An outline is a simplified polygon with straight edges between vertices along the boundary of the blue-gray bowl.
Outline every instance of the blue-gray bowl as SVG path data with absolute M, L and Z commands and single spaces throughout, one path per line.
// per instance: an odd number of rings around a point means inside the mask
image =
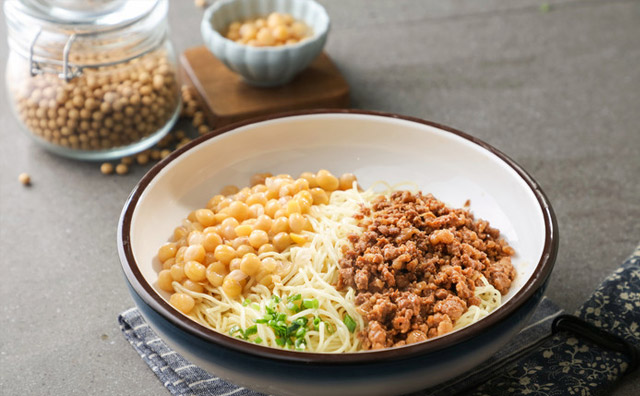
M 205 11 L 201 26 L 201 33 L 206 47 L 231 70 L 242 76 L 247 83 L 257 86 L 272 87 L 286 84 L 307 67 L 321 52 L 326 42 L 330 26 L 329 16 L 322 6 L 313 0 L 224 0 L 216 2 Z M 275 47 L 255 47 L 234 42 L 224 37 L 223 33 L 232 22 L 267 15 L 272 12 L 288 13 L 298 20 L 304 21 L 313 31 L 313 35 L 299 43 Z
M 274 395 L 397 395 L 436 385 L 462 373 L 481 363 L 501 348 L 522 328 L 540 300 L 556 258 L 558 246 L 557 222 L 550 204 L 538 184 L 517 164 L 495 148 L 460 131 L 419 119 L 390 114 L 353 110 L 313 110 L 270 117 L 229 126 L 192 141 L 152 168 L 141 180 L 125 204 L 118 228 L 118 249 L 127 283 L 136 304 L 150 325 L 170 346 L 197 365 L 217 376 L 246 387 Z M 354 172 L 365 188 L 378 179 L 393 183 L 410 180 L 451 206 L 460 207 L 470 198 L 472 212 L 498 228 L 516 252 L 513 261 L 517 276 L 502 305 L 486 317 L 467 327 L 424 342 L 382 350 L 335 354 L 290 351 L 246 342 L 204 327 L 170 306 L 167 293 L 156 288 L 157 274 L 161 266 L 156 256 L 158 247 L 164 243 L 187 213 L 207 202 L 212 193 L 229 184 L 243 185 L 254 172 L 295 173 L 326 168 L 336 174 Z

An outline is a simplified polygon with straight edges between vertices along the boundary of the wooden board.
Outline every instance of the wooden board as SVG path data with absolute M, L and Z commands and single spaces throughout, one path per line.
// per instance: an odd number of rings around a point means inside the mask
M 180 60 L 186 83 L 192 85 L 198 93 L 207 113 L 208 122 L 215 128 L 248 118 L 291 110 L 319 108 L 341 108 L 349 106 L 349 87 L 337 68 L 325 53 L 318 56 L 311 65 L 287 85 L 274 88 L 259 88 L 246 84 L 239 75 L 231 71 L 203 46 L 188 49 L 182 54 Z

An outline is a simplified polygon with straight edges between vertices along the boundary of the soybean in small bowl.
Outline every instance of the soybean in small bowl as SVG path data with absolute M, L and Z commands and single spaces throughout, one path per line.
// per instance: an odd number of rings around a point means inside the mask
M 273 87 L 287 84 L 306 68 L 321 52 L 326 42 L 330 27 L 330 19 L 324 7 L 312 0 L 224 0 L 215 3 L 205 11 L 201 26 L 201 33 L 206 46 L 215 56 L 231 70 L 239 74 L 248 84 L 263 87 Z M 254 34 L 250 35 L 254 42 L 247 40 L 240 42 L 234 41 L 234 35 L 229 35 L 230 28 L 241 28 L 237 25 L 249 21 L 255 22 L 261 18 L 266 26 L 257 25 Z M 282 45 L 272 38 L 282 37 L 286 34 L 297 42 L 285 40 Z M 271 29 L 270 34 L 266 34 L 261 37 L 260 28 Z M 273 18 L 274 13 L 281 18 Z M 284 32 L 282 27 L 286 27 L 288 31 Z

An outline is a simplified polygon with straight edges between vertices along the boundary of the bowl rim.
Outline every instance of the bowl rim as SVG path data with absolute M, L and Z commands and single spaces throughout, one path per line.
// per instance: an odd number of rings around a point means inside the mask
M 507 319 L 526 301 L 534 295 L 544 285 L 552 270 L 557 256 L 559 243 L 557 219 L 548 199 L 537 182 L 518 164 L 499 150 L 479 139 L 466 133 L 444 125 L 414 117 L 385 112 L 355 109 L 315 109 L 293 111 L 257 117 L 221 127 L 206 135 L 201 136 L 175 151 L 151 168 L 136 185 L 125 202 L 118 224 L 117 237 L 118 252 L 124 274 L 133 291 L 166 320 L 188 334 L 221 347 L 254 356 L 289 362 L 336 365 L 371 363 L 382 360 L 386 361 L 399 360 L 434 352 L 470 339 L 477 332 L 485 331 Z M 531 190 L 540 206 L 545 226 L 545 234 L 544 245 L 541 256 L 530 278 L 514 296 L 485 318 L 464 328 L 437 338 L 414 344 L 384 349 L 344 353 L 326 353 L 291 351 L 264 346 L 240 340 L 208 328 L 187 317 L 169 304 L 142 275 L 133 255 L 130 230 L 134 213 L 141 196 L 154 178 L 169 164 L 196 146 L 227 132 L 253 124 L 292 117 L 324 115 L 328 114 L 352 115 L 382 117 L 407 121 L 429 126 L 454 134 L 471 142 L 495 155 L 518 174 Z
M 320 31 L 316 32 L 311 36 L 294 44 L 290 44 L 279 46 L 272 46 L 256 47 L 238 43 L 225 37 L 217 30 L 213 28 L 211 21 L 214 13 L 218 11 L 224 6 L 239 0 L 223 0 L 215 2 L 204 11 L 201 23 L 201 33 L 206 35 L 216 40 L 221 41 L 233 48 L 237 48 L 251 51 L 264 53 L 271 52 L 284 52 L 294 48 L 309 46 L 327 36 L 331 25 L 331 20 L 324 6 L 314 0 L 295 0 L 302 1 L 314 4 L 326 18 L 326 23 L 323 24 Z

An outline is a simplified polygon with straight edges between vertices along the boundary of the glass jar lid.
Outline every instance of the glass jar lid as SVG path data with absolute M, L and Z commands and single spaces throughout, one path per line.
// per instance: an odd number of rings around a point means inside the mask
M 29 60 L 32 74 L 55 73 L 67 81 L 81 74 L 83 68 L 107 66 L 128 61 L 154 49 L 164 41 L 168 32 L 166 17 L 168 9 L 168 0 L 6 0 L 4 6 L 8 29 L 8 41 L 11 49 Z
M 45 21 L 57 24 L 66 24 L 90 30 L 110 29 L 133 22 L 149 14 L 159 0 L 135 0 L 131 1 L 123 0 L 24 0 L 14 1 L 10 0 L 6 3 L 13 3 L 7 7 L 14 7 L 19 11 L 41 21 Z

